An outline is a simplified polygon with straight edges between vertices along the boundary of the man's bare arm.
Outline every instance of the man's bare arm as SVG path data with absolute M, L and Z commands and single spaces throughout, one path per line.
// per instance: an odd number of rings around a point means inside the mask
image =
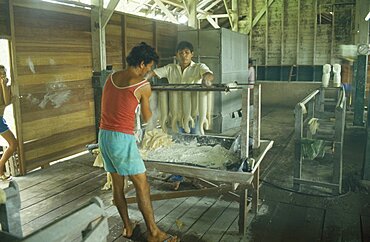
M 149 100 L 151 95 L 151 88 L 150 84 L 148 85 L 146 85 L 141 88 L 141 99 L 140 97 L 141 110 L 142 118 L 144 122 L 148 122 L 150 119 L 152 115 L 152 112 L 150 108 L 150 104 Z
M 153 77 L 157 77 L 156 73 L 154 71 L 150 71 L 145 75 L 144 79 L 149 80 Z
M 0 83 L 2 91 L 3 99 L 4 99 L 4 103 L 6 106 L 10 104 L 11 102 L 11 89 L 9 85 L 8 87 L 8 79 L 6 78 L 1 78 Z

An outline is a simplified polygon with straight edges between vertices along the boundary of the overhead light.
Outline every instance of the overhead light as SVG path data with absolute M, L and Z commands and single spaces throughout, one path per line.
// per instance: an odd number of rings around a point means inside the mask
M 370 17 L 370 11 L 365 18 L 365 21 L 369 21 Z
M 180 24 L 184 24 L 187 23 L 188 19 L 186 15 L 181 15 L 178 20 Z

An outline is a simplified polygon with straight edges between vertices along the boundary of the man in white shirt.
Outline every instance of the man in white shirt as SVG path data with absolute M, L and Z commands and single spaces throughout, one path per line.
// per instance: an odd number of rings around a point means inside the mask
M 206 86 L 210 86 L 214 78 L 213 73 L 208 67 L 208 66 L 202 63 L 196 63 L 192 61 L 193 53 L 193 45 L 189 42 L 185 41 L 181 41 L 177 46 L 176 51 L 176 56 L 179 64 L 169 64 L 163 67 L 158 68 L 153 71 L 155 76 L 159 78 L 167 78 L 170 84 L 202 84 Z
M 154 76 L 161 78 L 167 78 L 169 84 L 201 84 L 204 86 L 211 86 L 214 78 L 213 72 L 209 68 L 206 64 L 202 63 L 196 63 L 191 60 L 194 54 L 194 50 L 193 45 L 189 42 L 185 41 L 181 41 L 177 46 L 176 51 L 176 56 L 179 64 L 169 64 L 165 66 L 155 69 L 149 74 L 148 79 Z M 192 128 L 191 131 L 193 134 L 198 132 L 198 130 Z M 180 128 L 180 132 L 183 132 L 182 128 Z M 198 127 L 197 123 L 195 126 Z M 190 102 L 192 100 L 187 100 Z
M 201 84 L 204 86 L 211 86 L 214 78 L 213 72 L 209 68 L 206 64 L 202 63 L 196 63 L 191 60 L 194 54 L 194 50 L 193 46 L 190 42 L 182 41 L 178 43 L 176 50 L 176 56 L 179 64 L 169 64 L 165 66 L 158 68 L 154 70 L 149 74 L 148 79 L 154 76 L 161 78 L 167 78 L 169 84 Z M 174 182 L 174 189 L 177 190 L 180 184 L 184 179 L 181 175 L 171 175 L 168 180 Z M 195 128 L 191 128 L 190 133 L 194 134 L 199 132 L 199 122 L 197 119 L 195 126 Z M 180 132 L 184 133 L 184 128 L 178 127 Z M 186 101 L 191 102 L 191 99 Z

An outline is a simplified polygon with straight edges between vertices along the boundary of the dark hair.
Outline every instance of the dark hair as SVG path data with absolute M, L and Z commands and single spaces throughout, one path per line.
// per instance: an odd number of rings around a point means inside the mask
M 248 63 L 252 65 L 253 64 L 253 60 L 250 58 L 249 57 L 249 62 Z
M 182 41 L 180 42 L 179 42 L 176 48 L 176 52 L 186 49 L 188 49 L 192 52 L 193 52 L 193 48 L 194 49 L 192 44 L 190 42 L 186 41 Z
M 159 57 L 154 48 L 144 42 L 141 42 L 140 44 L 132 48 L 129 54 L 126 58 L 126 60 L 129 66 L 138 67 L 142 61 L 146 65 L 153 61 L 157 64 L 159 60 Z

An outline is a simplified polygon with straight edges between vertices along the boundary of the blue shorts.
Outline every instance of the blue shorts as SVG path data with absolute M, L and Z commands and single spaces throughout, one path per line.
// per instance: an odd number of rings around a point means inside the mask
M 107 172 L 120 174 L 122 176 L 135 175 L 145 173 L 146 169 L 143 161 L 140 155 L 139 150 L 136 143 L 136 139 L 134 135 L 131 135 L 120 132 L 106 130 L 100 129 L 99 134 L 99 145 L 100 151 L 103 157 L 104 167 Z
M 7 124 L 6 123 L 5 119 L 1 116 L 0 117 L 0 134 L 1 134 L 7 131 L 8 129 L 9 131 L 9 128 Z

